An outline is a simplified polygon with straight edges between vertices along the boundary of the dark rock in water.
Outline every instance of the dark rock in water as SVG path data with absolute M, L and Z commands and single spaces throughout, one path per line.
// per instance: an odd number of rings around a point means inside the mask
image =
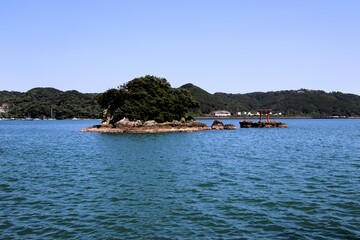
M 236 130 L 237 129 L 235 125 L 231 124 L 225 124 L 224 127 L 225 130 Z
M 254 122 L 246 120 L 240 122 L 240 127 L 243 128 L 286 128 L 289 126 L 285 123 L 272 121 L 270 122 Z
M 211 125 L 211 129 L 214 130 L 235 130 L 236 128 L 236 126 L 232 124 L 225 124 L 222 122 L 218 120 L 214 120 L 213 124 Z
M 217 120 L 215 120 L 211 126 L 211 129 L 214 130 L 222 130 L 224 129 L 224 125 L 221 121 Z

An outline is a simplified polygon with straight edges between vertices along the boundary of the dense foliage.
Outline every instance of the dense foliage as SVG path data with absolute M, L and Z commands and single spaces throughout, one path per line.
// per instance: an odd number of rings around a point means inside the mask
M 97 100 L 101 107 L 106 110 L 106 115 L 103 120 L 111 123 L 115 123 L 125 117 L 131 120 L 141 120 L 145 121 L 150 120 L 154 120 L 158 122 L 163 122 L 175 120 L 179 120 L 184 117 L 185 118 L 189 109 L 197 107 L 197 104 L 187 90 L 183 89 L 173 89 L 167 81 L 166 79 L 147 75 L 147 76 L 134 79 L 116 89 L 110 89 L 103 93 L 97 96 Z
M 94 98 L 96 94 L 84 94 L 74 90 L 65 92 L 52 88 L 34 88 L 24 93 L 18 92 L 12 92 L 4 91 L 0 92 L 0 105 L 3 103 L 8 103 L 9 108 L 7 113 L 2 113 L 0 117 L 19 118 L 25 118 L 27 117 L 44 119 L 49 118 L 63 119 L 76 118 L 100 118 L 100 108 Z
M 27 117 L 38 118 L 47 118 L 66 119 L 75 117 L 80 118 L 102 118 L 101 109 L 106 109 L 112 123 L 126 116 L 131 119 L 147 120 L 152 119 L 162 122 L 183 117 L 188 113 L 198 116 L 204 116 L 216 110 L 227 110 L 235 114 L 242 111 L 255 112 L 260 108 L 271 108 L 275 112 L 280 112 L 285 116 L 302 116 L 317 117 L 340 116 L 360 116 L 360 96 L 338 92 L 327 93 L 323 91 L 305 90 L 294 90 L 271 92 L 257 92 L 245 94 L 233 94 L 219 93 L 211 94 L 192 84 L 187 84 L 178 89 L 173 89 L 165 79 L 149 76 L 137 78 L 118 88 L 111 89 L 101 94 L 84 94 L 73 90 L 64 92 L 53 88 L 34 88 L 24 93 L 18 92 L 0 91 L 0 104 L 9 103 L 8 113 L 0 112 L 0 118 L 5 117 L 23 118 Z
M 360 116 L 360 96 L 352 94 L 346 94 L 339 92 L 335 92 L 327 93 L 323 91 L 300 89 L 302 90 L 294 90 L 270 92 L 257 92 L 245 94 L 233 94 L 219 93 L 211 94 L 192 84 L 187 84 L 181 87 L 188 90 L 194 98 L 201 105 L 197 112 L 198 116 L 209 114 L 211 111 L 222 110 L 227 110 L 235 114 L 238 112 L 247 111 L 251 111 L 255 112 L 261 108 L 268 108 L 273 109 L 274 112 L 280 112 L 286 116 L 300 116 L 317 117 L 340 116 Z

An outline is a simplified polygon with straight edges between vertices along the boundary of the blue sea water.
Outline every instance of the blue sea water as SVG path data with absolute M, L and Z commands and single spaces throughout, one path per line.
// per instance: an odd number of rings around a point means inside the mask
M 288 129 L 239 129 L 232 131 L 207 131 L 191 133 L 137 134 L 123 134 L 80 133 L 80 129 L 99 123 L 95 121 L 0 121 L 0 239 L 360 239 L 360 119 L 319 120 L 300 120 L 290 119 L 284 121 L 290 125 Z M 237 120 L 224 120 L 224 122 L 239 125 Z M 211 125 L 211 120 L 205 122 Z

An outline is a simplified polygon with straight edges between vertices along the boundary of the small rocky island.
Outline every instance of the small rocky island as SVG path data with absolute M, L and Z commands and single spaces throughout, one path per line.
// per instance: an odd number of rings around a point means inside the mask
M 217 120 L 215 120 L 211 126 L 211 129 L 214 130 L 235 130 L 237 129 L 235 125 L 231 124 L 225 124 L 221 121 Z
M 162 123 L 158 123 L 153 120 L 146 121 L 144 123 L 138 120 L 136 121 L 131 121 L 125 118 L 114 124 L 106 124 L 97 125 L 81 130 L 83 132 L 92 132 L 115 133 L 153 133 L 176 132 L 195 132 L 205 130 L 210 130 L 210 127 L 206 124 L 194 121 L 184 122 L 175 121 Z
M 259 117 L 259 121 L 257 122 L 250 121 L 248 120 L 244 120 L 240 122 L 240 127 L 243 128 L 286 128 L 289 126 L 285 123 L 273 121 L 270 120 L 270 115 L 272 111 L 271 109 L 260 109 L 259 111 L 258 109 Z M 262 116 L 265 115 L 266 117 L 266 121 L 264 122 L 262 122 Z
M 270 122 L 254 122 L 246 120 L 240 122 L 240 127 L 243 128 L 286 128 L 289 126 L 285 123 L 272 121 Z
M 96 97 L 97 101 L 104 110 L 101 124 L 86 128 L 80 131 L 86 132 L 121 133 L 152 133 L 175 132 L 193 132 L 211 129 L 207 124 L 194 121 L 193 117 L 187 114 L 190 109 L 198 107 L 198 103 L 194 100 L 188 91 L 184 89 L 176 89 L 172 88 L 166 79 L 147 75 L 148 76 L 137 78 L 117 88 L 110 89 L 101 94 Z
M 206 130 L 237 130 L 236 126 L 232 124 L 225 124 L 219 120 L 215 120 L 210 128 L 207 124 L 195 121 L 193 117 L 188 114 L 191 109 L 195 109 L 200 106 L 193 98 L 187 90 L 179 88 L 179 89 L 172 88 L 166 79 L 148 75 L 144 77 L 136 78 L 117 88 L 110 89 L 96 96 L 96 100 L 103 110 L 103 114 L 101 124 L 92 126 L 80 131 L 85 132 L 120 133 L 153 133 L 176 132 L 194 132 Z M 246 120 L 240 122 L 240 128 L 267 128 L 272 127 L 283 128 L 288 126 L 284 123 L 270 121 L 269 116 L 271 109 L 261 109 L 259 122 L 253 122 Z M 261 122 L 262 114 L 267 116 L 266 122 Z

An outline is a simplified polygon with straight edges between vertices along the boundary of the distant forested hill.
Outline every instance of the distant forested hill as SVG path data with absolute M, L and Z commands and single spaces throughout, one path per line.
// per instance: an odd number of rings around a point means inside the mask
M 65 92 L 52 88 L 34 88 L 24 93 L 18 92 L 0 91 L 0 105 L 5 102 L 9 105 L 7 117 L 22 118 L 28 117 L 37 118 L 50 118 L 51 116 L 58 119 L 64 119 L 76 117 L 77 118 L 100 118 L 100 112 L 101 114 L 100 106 L 96 103 L 95 98 L 96 94 L 85 94 L 74 90 Z M 1 117 L 6 117 L 4 112 Z
M 247 111 L 251 111 L 256 112 L 257 109 L 262 108 L 269 108 L 273 110 L 273 112 L 280 112 L 284 115 L 289 116 L 305 116 L 316 117 L 339 116 L 360 116 L 360 96 L 353 94 L 346 94 L 339 92 L 335 92 L 327 93 L 323 91 L 302 89 L 300 90 L 293 90 L 270 92 L 258 92 L 243 94 L 233 94 L 219 93 L 211 94 L 192 84 L 187 84 L 180 87 L 189 90 L 194 99 L 200 103 L 200 108 L 196 110 L 198 115 L 204 115 L 216 110 L 227 110 L 235 114 L 238 112 Z
M 340 116 L 360 116 L 360 96 L 353 94 L 346 94 L 339 92 L 335 92 L 327 93 L 323 91 L 301 89 L 303 90 L 293 90 L 270 92 L 258 92 L 243 94 L 235 94 L 219 93 L 211 94 L 200 88 L 192 84 L 187 84 L 180 87 L 189 91 L 195 100 L 199 103 L 200 107 L 191 111 L 194 116 L 203 116 L 217 110 L 228 110 L 234 115 L 238 112 L 250 111 L 255 112 L 260 108 L 270 108 L 275 112 L 280 112 L 285 116 L 302 116 L 317 117 Z M 96 93 L 91 94 L 78 92 L 74 90 L 65 92 L 52 88 L 34 88 L 24 93 L 18 92 L 0 91 L 0 107 L 2 103 L 8 103 L 9 109 L 7 114 L 0 112 L 0 117 L 6 117 L 23 118 L 27 117 L 38 118 L 50 118 L 53 111 L 53 117 L 59 119 L 76 118 L 101 118 L 102 110 L 95 99 Z

